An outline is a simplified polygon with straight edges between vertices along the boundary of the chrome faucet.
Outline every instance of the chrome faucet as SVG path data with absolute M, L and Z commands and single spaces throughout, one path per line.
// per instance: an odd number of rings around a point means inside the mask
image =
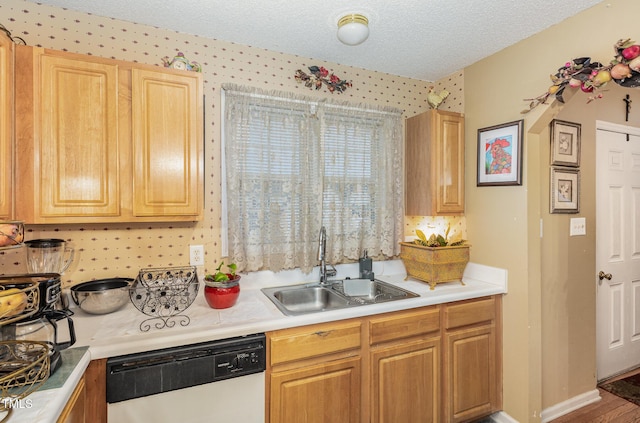
M 328 271 L 326 261 L 326 230 L 324 226 L 322 226 L 319 235 L 318 258 L 320 262 L 320 284 L 324 285 L 328 283 L 328 278 L 337 274 L 336 269 L 331 266 L 333 268 Z

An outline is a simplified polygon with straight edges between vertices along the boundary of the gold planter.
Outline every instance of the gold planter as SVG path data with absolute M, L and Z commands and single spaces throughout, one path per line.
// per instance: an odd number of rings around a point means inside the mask
M 462 278 L 466 265 L 469 260 L 469 245 L 438 247 L 429 247 L 418 245 L 414 243 L 401 242 L 401 251 L 400 256 L 405 266 L 408 276 L 418 279 L 429 283 L 432 291 L 438 283 L 458 281 L 464 285 Z

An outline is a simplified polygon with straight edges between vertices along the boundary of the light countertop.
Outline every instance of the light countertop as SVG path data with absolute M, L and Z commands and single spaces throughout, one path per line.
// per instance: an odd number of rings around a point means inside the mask
M 461 300 L 507 293 L 507 271 L 474 263 L 467 264 L 463 278 L 464 284 L 457 282 L 438 284 L 434 290 L 426 283 L 409 278 L 405 280 L 406 272 L 400 260 L 384 262 L 374 262 L 374 270 L 376 278 L 416 293 L 419 297 L 384 303 L 308 314 L 301 316 L 285 316 L 259 289 L 267 287 L 313 282 L 317 280 L 317 270 L 306 276 L 298 271 L 287 271 L 276 273 L 266 271 L 242 275 L 240 295 L 237 304 L 228 309 L 217 310 L 209 307 L 201 292 L 185 313 L 190 320 L 187 326 L 181 326 L 179 322 L 173 327 L 152 328 L 146 332 L 141 330 L 141 323 L 148 317 L 141 313 L 129 302 L 121 309 L 108 315 L 90 315 L 77 308 L 72 308 L 77 340 L 73 348 L 88 347 L 76 367 L 62 387 L 56 389 L 40 390 L 30 395 L 31 405 L 16 410 L 10 421 L 14 423 L 31 422 L 54 422 L 61 411 L 87 366 L 90 360 L 252 334 L 280 329 L 396 311 Z M 336 266 L 338 271 L 337 279 L 358 277 L 358 263 Z

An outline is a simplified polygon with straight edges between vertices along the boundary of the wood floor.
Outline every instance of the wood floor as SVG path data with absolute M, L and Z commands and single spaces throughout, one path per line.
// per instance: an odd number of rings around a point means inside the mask
M 640 422 L 640 406 L 634 404 L 622 398 L 616 396 L 599 388 L 601 400 L 595 403 L 586 406 L 552 421 L 551 423 L 604 423 L 608 422 L 615 423 L 633 423 Z M 636 369 L 635 371 L 620 376 L 612 380 L 623 378 L 635 373 L 640 373 L 640 370 Z

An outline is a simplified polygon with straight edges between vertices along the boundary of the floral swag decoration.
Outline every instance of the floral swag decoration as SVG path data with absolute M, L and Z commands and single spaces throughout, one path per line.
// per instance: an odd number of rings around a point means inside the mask
M 295 74 L 295 78 L 298 83 L 304 83 L 305 86 L 309 88 L 318 90 L 325 84 L 327 88 L 331 93 L 336 92 L 340 93 L 344 92 L 347 88 L 352 86 L 351 81 L 341 80 L 334 73 L 329 74 L 329 71 L 325 67 L 312 66 L 308 67 L 310 75 L 301 70 L 297 70 Z
M 528 109 L 522 111 L 523 115 L 541 104 L 545 104 L 549 96 L 554 96 L 559 102 L 564 103 L 563 95 L 567 88 L 578 88 L 589 95 L 587 103 L 603 97 L 603 93 L 597 92 L 612 80 L 619 85 L 628 88 L 635 88 L 640 87 L 640 45 L 629 39 L 620 39 L 614 46 L 615 55 L 608 65 L 604 65 L 598 62 L 592 62 L 590 57 L 583 57 L 574 59 L 558 69 L 558 72 L 550 76 L 552 84 L 544 94 L 532 99 L 524 99 L 530 101 Z

